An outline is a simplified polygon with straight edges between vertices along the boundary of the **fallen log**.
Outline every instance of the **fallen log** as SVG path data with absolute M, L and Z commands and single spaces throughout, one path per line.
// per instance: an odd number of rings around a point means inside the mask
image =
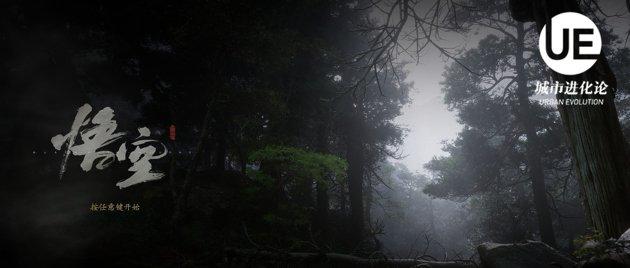
M 420 259 L 393 259 L 381 258 L 377 259 L 363 258 L 352 255 L 333 253 L 293 252 L 278 252 L 262 250 L 248 249 L 226 249 L 224 262 L 231 267 L 332 267 L 362 267 L 385 268 L 405 268 L 410 267 L 433 268 L 470 268 L 477 267 L 475 263 L 471 261 L 431 261 Z

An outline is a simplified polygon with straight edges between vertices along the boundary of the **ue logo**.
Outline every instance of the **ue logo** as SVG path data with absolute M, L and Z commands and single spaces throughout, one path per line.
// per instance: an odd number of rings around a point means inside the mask
M 602 41 L 600 33 L 595 24 L 587 17 L 581 14 L 572 12 L 567 12 L 556 15 L 551 19 L 551 23 L 544 26 L 540 34 L 539 43 L 539 49 L 544 62 L 553 70 L 558 73 L 566 75 L 576 75 L 584 72 L 594 65 L 601 51 L 602 45 Z

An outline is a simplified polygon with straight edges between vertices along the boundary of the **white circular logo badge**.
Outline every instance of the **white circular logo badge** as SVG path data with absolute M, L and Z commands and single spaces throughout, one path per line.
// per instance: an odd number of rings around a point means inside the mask
M 540 34 L 539 43 L 539 49 L 543 60 L 551 69 L 558 73 L 566 75 L 576 75 L 585 72 L 594 65 L 601 51 L 602 45 L 602 41 L 600 33 L 595 24 L 587 17 L 581 14 L 572 12 L 567 12 L 556 15 L 552 18 L 551 23 L 544 26 Z

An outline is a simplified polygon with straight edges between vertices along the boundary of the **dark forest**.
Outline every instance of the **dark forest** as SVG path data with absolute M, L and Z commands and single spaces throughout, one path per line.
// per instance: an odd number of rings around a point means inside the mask
M 435 268 L 630 267 L 630 48 L 630 0 L 290 0 L 262 1 L 194 0 L 82 1 L 8 0 L 0 2 L 0 151 L 0 231 L 0 267 L 430 267 Z

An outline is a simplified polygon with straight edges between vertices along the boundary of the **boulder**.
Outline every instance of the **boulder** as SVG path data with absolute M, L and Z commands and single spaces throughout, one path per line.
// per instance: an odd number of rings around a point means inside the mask
M 488 268 L 570 268 L 577 267 L 577 263 L 563 255 L 551 247 L 541 242 L 533 241 L 529 241 L 525 243 L 511 244 L 485 243 L 478 246 L 479 256 L 483 267 Z
M 630 228 L 624 232 L 619 238 L 618 241 L 630 241 Z
M 599 244 L 603 248 L 599 250 L 604 253 L 602 253 L 592 257 L 583 263 L 583 268 L 625 268 L 630 267 L 630 229 L 627 229 L 617 240 L 611 239 Z

